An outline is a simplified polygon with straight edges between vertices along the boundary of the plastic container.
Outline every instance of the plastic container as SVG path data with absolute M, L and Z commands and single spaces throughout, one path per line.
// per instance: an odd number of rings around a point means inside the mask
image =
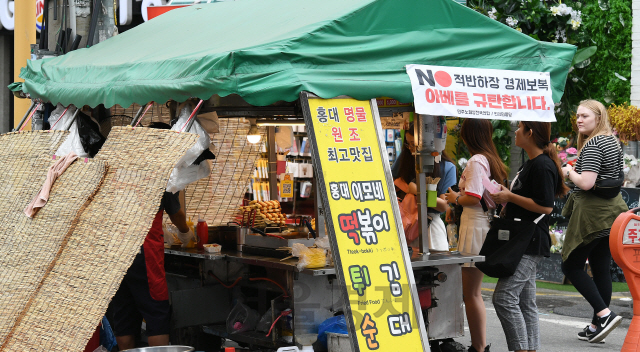
M 198 245 L 198 249 L 204 249 L 203 245 L 208 243 L 208 226 L 205 220 L 200 218 L 198 221 L 197 226 Z
M 260 318 L 258 312 L 241 303 L 237 303 L 228 315 L 226 323 L 227 328 L 227 332 L 231 334 L 254 330 Z
M 187 221 L 186 220 L 187 225 L 193 232 L 193 234 L 196 234 L 196 227 L 195 227 L 193 222 L 191 219 L 191 217 L 189 217 Z M 185 246 L 185 248 L 192 248 L 196 247 L 196 243 L 192 238 Z
M 220 244 L 205 244 L 204 243 L 203 248 L 206 252 L 213 253 L 220 253 L 221 251 L 222 246 L 218 245 Z
M 442 154 L 442 152 L 446 146 L 446 141 L 448 133 L 446 119 L 443 117 L 434 117 L 436 124 L 435 136 L 434 143 L 434 147 L 438 153 Z
M 300 350 L 295 346 L 287 346 L 285 347 L 281 347 L 276 351 L 279 352 L 299 352 Z
M 446 228 L 449 246 L 449 251 L 452 253 L 458 253 L 458 230 L 457 225 L 452 223 L 453 224 L 448 224 Z
M 437 205 L 437 184 L 427 184 L 427 207 L 435 208 Z

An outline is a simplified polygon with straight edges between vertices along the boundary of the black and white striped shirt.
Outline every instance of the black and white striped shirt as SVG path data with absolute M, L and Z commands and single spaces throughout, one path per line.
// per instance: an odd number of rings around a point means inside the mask
M 623 166 L 622 150 L 619 146 L 617 139 L 613 136 L 600 135 L 594 137 L 585 144 L 576 163 L 575 171 L 580 174 L 584 171 L 596 172 L 598 175 L 596 180 L 610 179 L 614 179 L 618 178 Z M 576 185 L 573 190 L 580 190 Z

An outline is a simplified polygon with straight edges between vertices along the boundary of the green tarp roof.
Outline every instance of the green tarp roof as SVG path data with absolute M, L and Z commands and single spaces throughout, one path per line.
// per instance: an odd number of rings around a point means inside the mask
M 554 102 L 560 101 L 575 47 L 571 45 L 539 42 L 451 0 L 239 0 L 189 6 L 169 12 L 90 48 L 77 50 L 60 57 L 30 62 L 20 73 L 25 82 L 23 89 L 34 97 L 55 103 L 95 106 L 99 104 L 128 106 L 132 103 L 162 102 L 172 99 L 179 101 L 192 97 L 207 99 L 216 93 L 223 96 L 236 93 L 252 105 L 263 106 L 280 100 L 295 101 L 300 91 L 310 91 L 323 98 L 345 95 L 364 100 L 385 95 L 406 103 L 413 100 L 409 78 L 403 67 L 408 64 L 419 64 L 551 72 Z

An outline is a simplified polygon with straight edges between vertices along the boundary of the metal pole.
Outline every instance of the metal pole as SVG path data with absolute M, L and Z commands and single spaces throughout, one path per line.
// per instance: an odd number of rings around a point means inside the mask
M 417 202 L 419 215 L 418 219 L 420 232 L 419 241 L 420 252 L 427 256 L 429 255 L 429 250 L 428 241 L 424 241 L 422 237 L 429 236 L 429 225 L 427 211 L 427 197 L 426 174 L 432 172 L 434 167 L 434 158 L 431 154 L 433 145 L 434 133 L 428 126 L 431 122 L 432 116 L 418 114 L 414 120 L 414 132 L 416 147 L 416 179 L 418 195 Z
M 188 132 L 193 124 L 197 117 L 197 114 L 199 110 L 203 104 L 204 101 L 203 100 L 199 100 L 201 101 L 197 104 L 192 113 L 193 118 L 190 118 L 190 121 L 187 122 L 186 128 L 182 127 L 184 128 L 182 129 L 186 131 L 184 132 Z
M 89 35 L 87 41 L 87 47 L 91 47 L 93 45 L 98 19 L 99 12 L 102 8 L 101 7 L 101 0 L 94 0 L 93 3 L 91 20 L 89 30 Z
M 77 108 L 69 123 L 64 130 L 69 130 L 75 121 L 78 113 L 79 113 L 80 109 L 81 108 Z
M 134 117 L 131 122 L 130 126 L 135 126 L 135 125 L 140 117 L 141 117 L 142 113 L 148 104 L 148 103 L 143 106 L 141 106 L 139 110 Z
M 278 196 L 279 194 L 277 186 L 277 162 L 276 153 L 275 130 L 275 126 L 269 126 L 267 129 L 268 153 L 268 158 L 269 166 L 268 170 L 269 174 L 270 200 L 278 200 Z
M 17 126 L 12 130 L 12 132 L 19 131 L 21 127 L 25 122 L 30 113 L 34 108 L 35 106 L 35 102 L 32 100 L 30 105 L 24 116 Z

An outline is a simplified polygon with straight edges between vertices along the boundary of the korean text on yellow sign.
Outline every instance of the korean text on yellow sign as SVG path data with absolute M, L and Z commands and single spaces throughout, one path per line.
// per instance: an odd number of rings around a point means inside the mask
M 315 137 L 335 235 L 339 250 L 339 257 L 349 299 L 359 350 L 398 351 L 401 345 L 403 351 L 423 351 L 419 325 L 417 321 L 407 273 L 390 198 L 377 134 L 369 101 L 349 99 L 309 99 L 309 103 Z

